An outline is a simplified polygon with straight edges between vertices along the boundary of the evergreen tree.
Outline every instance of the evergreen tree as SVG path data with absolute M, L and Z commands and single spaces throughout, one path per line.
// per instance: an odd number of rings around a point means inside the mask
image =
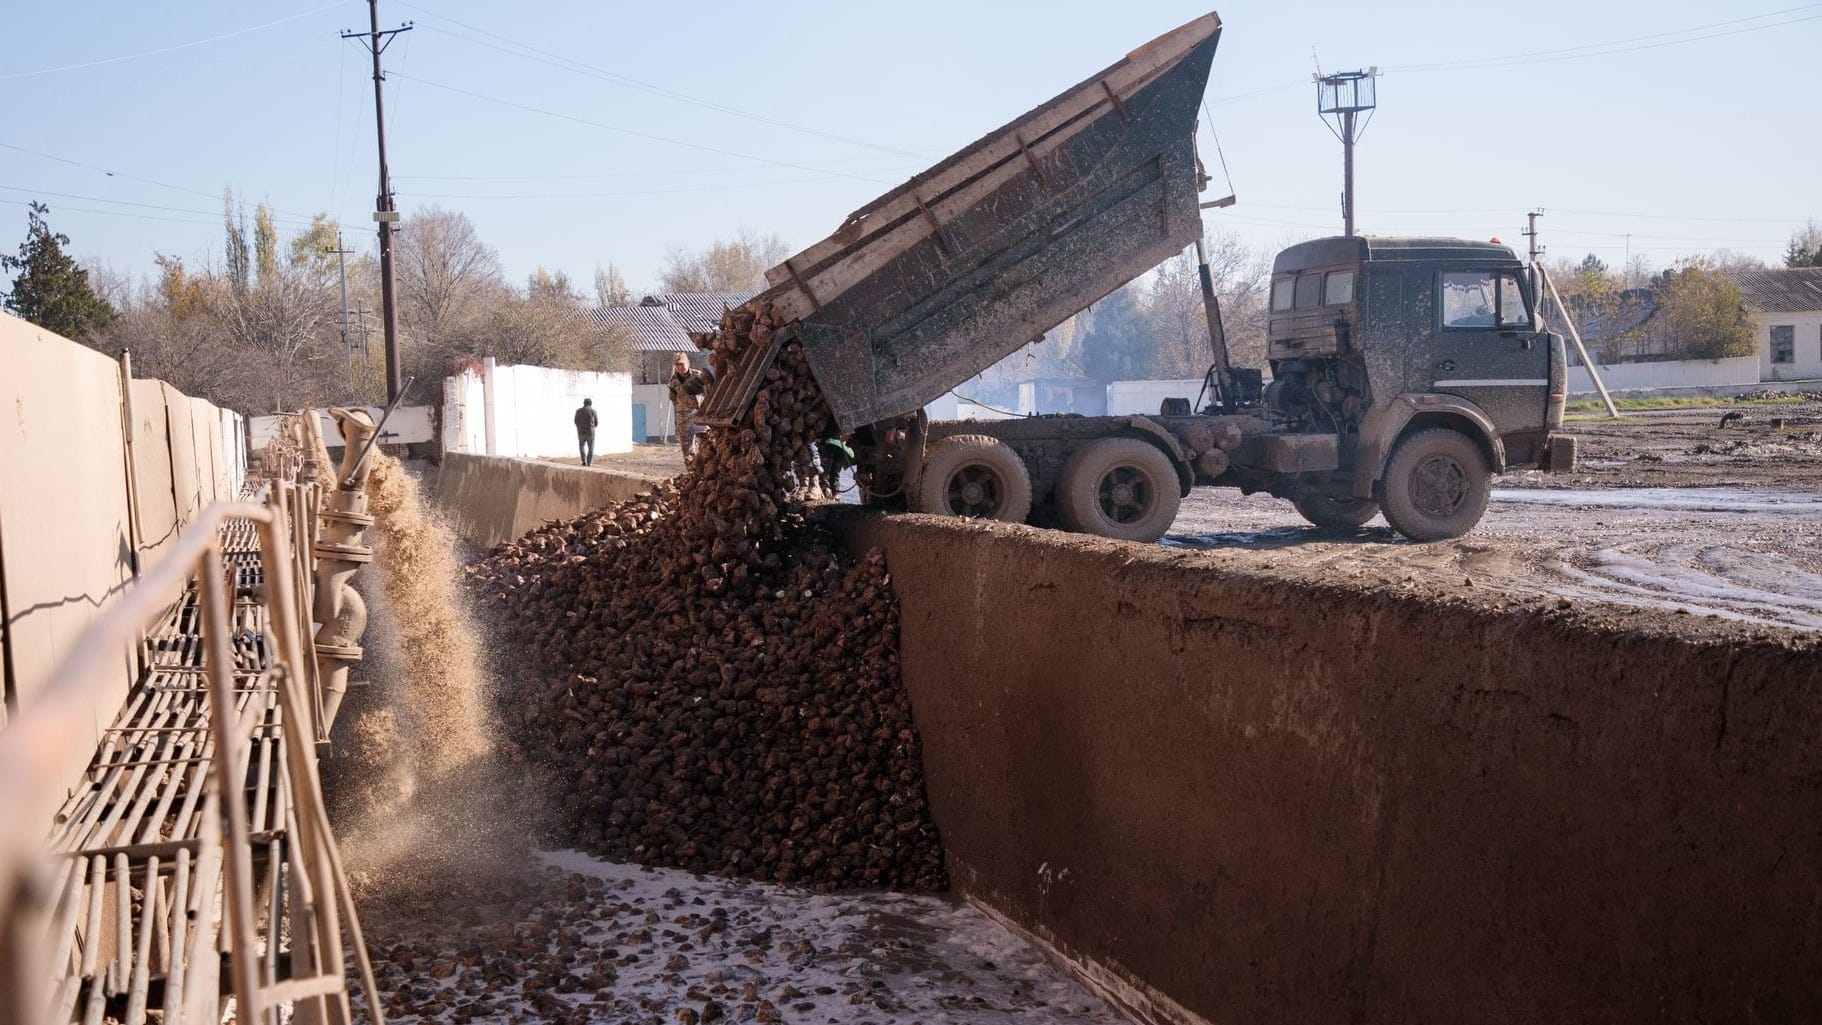
M 97 295 L 89 283 L 89 275 L 63 250 L 70 242 L 68 237 L 50 230 L 45 219 L 49 207 L 34 201 L 28 211 L 28 236 L 19 246 L 17 256 L 0 256 L 0 270 L 18 273 L 4 299 L 5 308 L 26 320 L 69 339 L 81 339 L 91 331 L 106 327 L 115 317 L 114 309 Z
M 231 188 L 224 193 L 224 226 L 226 234 L 226 260 L 225 275 L 231 288 L 237 292 L 244 293 L 250 287 L 251 267 L 251 253 L 247 235 L 246 219 L 244 208 L 237 205 Z
M 1793 233 L 1787 246 L 1785 257 L 1785 265 L 1792 268 L 1809 267 L 1822 267 L 1822 226 L 1812 219 L 1801 229 Z

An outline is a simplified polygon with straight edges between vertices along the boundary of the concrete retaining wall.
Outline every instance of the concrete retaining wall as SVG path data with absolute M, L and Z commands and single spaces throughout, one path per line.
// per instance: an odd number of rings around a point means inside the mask
M 1732 647 L 1673 634 L 1670 617 L 1629 616 L 1627 633 L 1606 632 L 1561 615 L 1511 613 L 1234 574 L 1218 558 L 922 517 L 860 518 L 848 528 L 856 545 L 884 547 L 902 606 L 901 657 L 924 747 L 930 794 L 958 888 L 1060 951 L 1128 1002 L 1160 1017 L 1221 1022 L 1801 1021 L 1822 1004 L 1822 654 L 1769 641 Z
M 1219 554 L 1125 545 L 1037 530 L 851 511 L 833 514 L 856 548 L 884 547 L 902 609 L 901 659 L 925 750 L 929 793 L 959 891 L 1034 938 L 1141 1017 L 1156 1021 L 1362 1023 L 1796 1021 L 1822 1004 L 1822 648 L 1771 637 L 1729 645 L 1668 615 L 1629 610 L 1615 630 L 1568 611 L 1508 610 L 1296 582 L 1224 570 Z M 452 456 L 437 490 L 485 544 L 638 489 L 629 480 L 572 468 Z
M 514 538 L 546 522 L 572 518 L 588 510 L 625 500 L 650 490 L 661 478 L 526 460 L 493 457 L 446 452 L 435 481 L 435 497 L 449 514 L 452 528 L 469 540 L 487 547 Z

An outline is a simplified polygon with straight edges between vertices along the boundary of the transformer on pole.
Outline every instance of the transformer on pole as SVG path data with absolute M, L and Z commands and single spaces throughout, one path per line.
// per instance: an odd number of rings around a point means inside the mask
M 1360 114 L 1369 113 L 1376 108 L 1376 66 L 1364 70 L 1316 76 L 1318 111 L 1328 125 L 1331 114 L 1336 119 L 1330 128 L 1344 144 L 1344 188 L 1342 196 L 1345 236 L 1355 235 L 1354 146 L 1365 125 L 1358 120 Z

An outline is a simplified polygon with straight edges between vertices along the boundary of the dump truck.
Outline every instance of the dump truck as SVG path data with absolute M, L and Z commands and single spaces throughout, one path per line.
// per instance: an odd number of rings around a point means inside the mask
M 781 346 L 797 342 L 855 456 L 855 476 L 865 503 L 891 508 L 1056 526 L 1116 538 L 1154 542 L 1166 532 L 1192 486 L 1221 486 L 1287 498 L 1308 521 L 1332 531 L 1357 528 L 1381 513 L 1396 532 L 1420 542 L 1461 536 L 1482 518 L 1494 474 L 1522 467 L 1572 470 L 1576 443 L 1560 433 L 1567 382 L 1563 340 L 1539 324 L 1534 274 L 1507 246 L 1454 239 L 1342 236 L 1296 244 L 1277 256 L 1271 279 L 1267 371 L 1230 365 L 1220 311 L 1205 259 L 1199 264 L 1213 360 L 1200 395 L 1166 401 L 1157 415 L 1028 417 L 988 422 L 928 422 L 922 407 L 1165 260 L 1203 242 L 1202 210 L 1232 201 L 1199 199 L 1210 180 L 1195 152 L 1196 121 L 1222 26 L 1213 12 L 1156 38 L 1102 71 L 937 164 L 852 214 L 835 233 L 770 269 L 762 295 L 790 324 L 722 374 L 699 417 L 713 426 L 738 423 Z

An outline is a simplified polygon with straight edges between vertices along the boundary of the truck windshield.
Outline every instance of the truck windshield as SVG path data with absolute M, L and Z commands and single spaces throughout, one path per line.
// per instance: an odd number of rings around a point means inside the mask
M 1272 288 L 1272 309 L 1275 313 L 1292 309 L 1295 277 L 1291 275 L 1286 275 L 1278 278 L 1274 281 Z

